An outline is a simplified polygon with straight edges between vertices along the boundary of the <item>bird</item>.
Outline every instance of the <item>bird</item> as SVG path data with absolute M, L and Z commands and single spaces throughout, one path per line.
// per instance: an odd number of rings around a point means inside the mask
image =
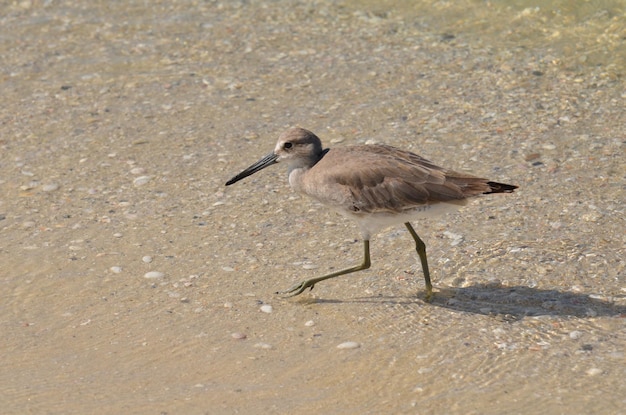
M 298 127 L 293 127 L 280 134 L 274 150 L 227 181 L 225 185 L 229 186 L 265 168 L 275 164 L 287 165 L 289 185 L 298 193 L 307 195 L 357 223 L 362 237 L 364 256 L 361 264 L 300 282 L 285 290 L 275 293 L 294 297 L 308 289 L 312 290 L 318 282 L 370 268 L 370 239 L 381 229 L 404 223 L 415 243 L 416 251 L 420 260 L 425 281 L 426 300 L 430 300 L 433 294 L 425 244 L 409 221 L 426 218 L 445 211 L 455 210 L 466 204 L 469 198 L 485 194 L 513 192 L 518 186 L 496 182 L 441 167 L 418 155 L 386 144 L 356 145 L 331 148 L 323 148 L 321 140 L 311 131 Z

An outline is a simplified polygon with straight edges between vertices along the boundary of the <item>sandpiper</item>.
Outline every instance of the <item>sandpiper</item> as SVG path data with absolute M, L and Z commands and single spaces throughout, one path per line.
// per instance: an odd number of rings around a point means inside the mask
M 427 300 L 433 295 L 425 245 L 412 226 L 410 221 L 460 207 L 467 203 L 467 198 L 484 194 L 513 192 L 518 186 L 495 182 L 440 167 L 413 153 L 384 144 L 349 146 L 323 150 L 320 139 L 313 133 L 302 128 L 292 128 L 281 134 L 273 151 L 228 181 L 226 187 L 264 168 L 277 163 L 287 164 L 290 186 L 297 192 L 305 194 L 334 209 L 343 215 L 356 221 L 360 229 L 364 247 L 364 258 L 362 264 L 301 282 L 278 294 L 299 295 L 308 288 L 312 289 L 320 281 L 366 269 L 371 265 L 369 243 L 372 236 L 383 228 L 403 223 L 415 241 L 424 274 Z

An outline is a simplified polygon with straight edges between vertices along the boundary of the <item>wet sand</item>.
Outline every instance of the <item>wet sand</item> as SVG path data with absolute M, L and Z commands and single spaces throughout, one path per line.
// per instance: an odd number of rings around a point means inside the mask
M 626 19 L 623 1 L 533 3 L 431 2 L 408 6 L 402 2 L 273 2 L 264 6 L 235 2 L 165 2 L 137 3 L 21 1 L 3 7 L 0 127 L 1 397 L 3 413 L 211 413 L 448 414 L 626 413 L 626 371 L 625 180 Z M 411 150 L 441 165 L 521 187 L 513 194 L 480 198 L 458 212 L 414 224 L 427 246 L 436 296 L 431 304 L 423 301 L 423 277 L 411 237 L 404 228 L 387 229 L 372 239 L 372 269 L 319 284 L 314 291 L 289 300 L 272 294 L 298 281 L 358 263 L 362 254 L 356 226 L 290 189 L 284 169 L 277 165 L 226 189 L 224 181 L 272 149 L 279 133 L 296 124 L 316 132 L 329 147 L 378 141 Z

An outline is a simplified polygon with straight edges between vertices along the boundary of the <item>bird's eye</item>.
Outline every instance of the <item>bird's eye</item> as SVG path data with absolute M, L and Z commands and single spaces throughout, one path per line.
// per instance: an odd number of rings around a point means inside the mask
M 288 142 L 284 143 L 283 147 L 284 149 L 288 149 L 292 148 L 293 144 L 291 142 Z

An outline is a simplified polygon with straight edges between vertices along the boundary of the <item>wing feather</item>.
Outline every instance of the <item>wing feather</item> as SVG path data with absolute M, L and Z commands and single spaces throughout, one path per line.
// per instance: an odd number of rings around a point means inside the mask
M 368 145 L 330 149 L 323 158 L 315 164 L 307 175 L 304 185 L 306 193 L 326 204 L 357 212 L 391 212 L 396 213 L 429 203 L 451 202 L 455 203 L 467 197 L 486 192 L 490 189 L 487 180 L 445 169 L 415 154 L 385 145 Z

